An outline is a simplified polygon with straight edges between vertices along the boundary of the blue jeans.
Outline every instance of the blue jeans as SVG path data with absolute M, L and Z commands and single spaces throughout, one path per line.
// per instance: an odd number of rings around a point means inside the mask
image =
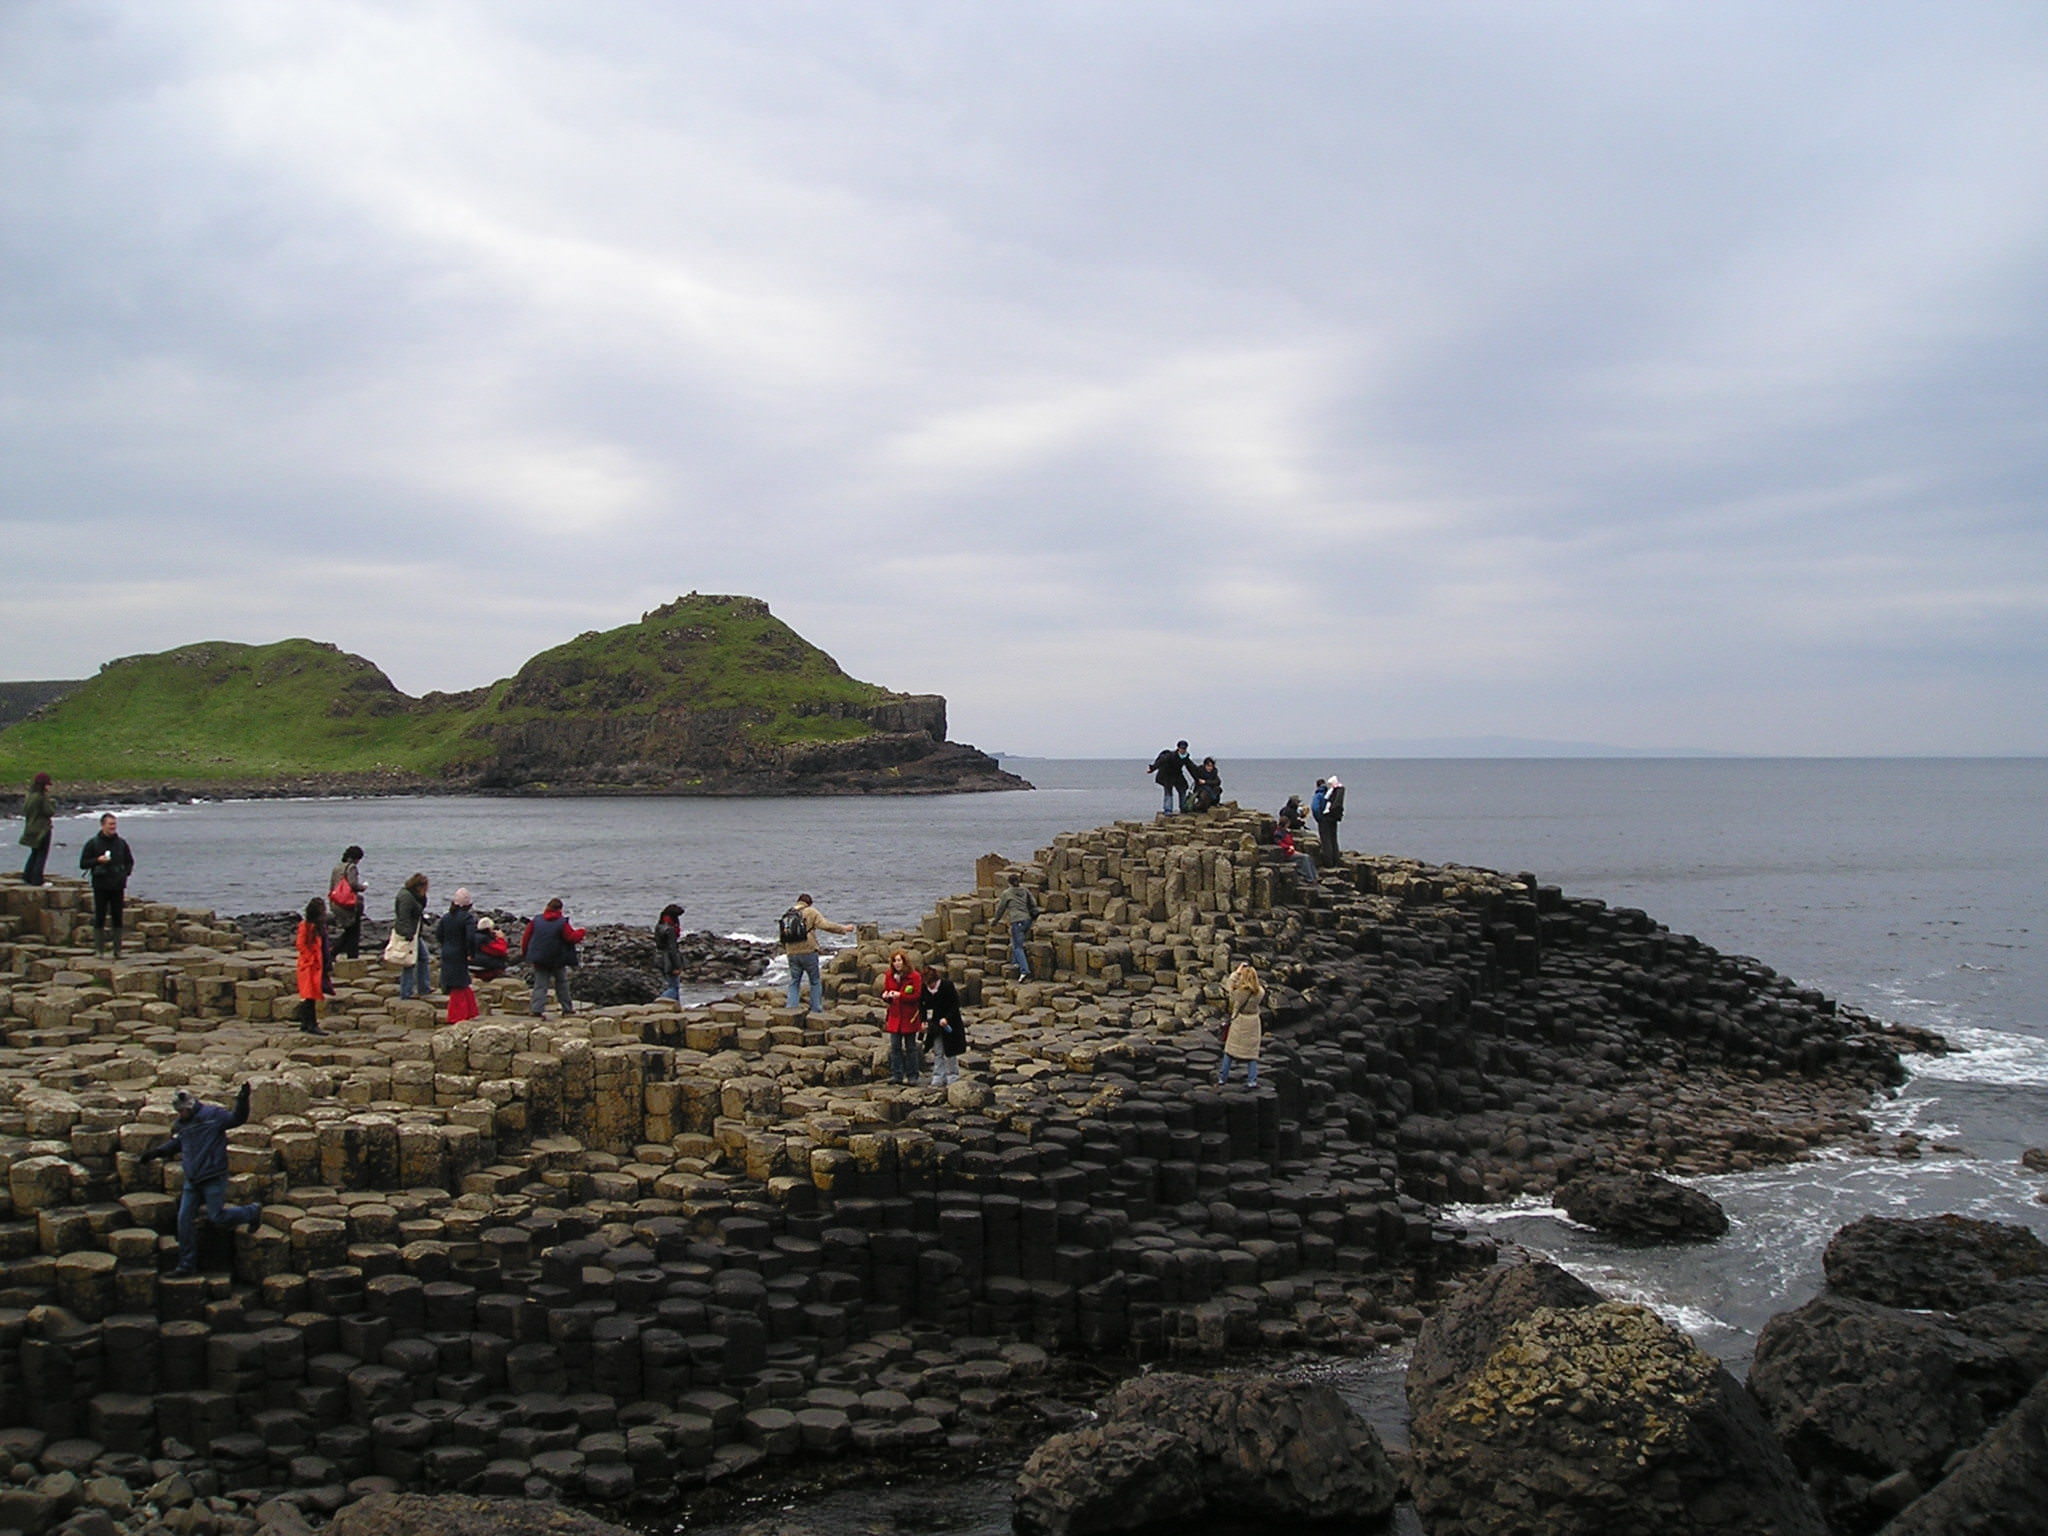
M 667 978 L 659 994 L 659 998 L 680 1003 L 680 975 Z
M 1030 920 L 1014 920 L 1010 923 L 1011 959 L 1020 979 L 1029 979 L 1028 963 L 1024 946 L 1031 927 Z
M 942 1042 L 935 1044 L 932 1054 L 932 1087 L 942 1086 L 959 1080 L 960 1072 L 957 1059 L 948 1053 Z
M 1162 786 L 1162 814 L 1168 815 L 1186 812 L 1189 792 L 1185 784 L 1179 785 L 1168 784 Z
M 1226 1053 L 1221 1056 L 1219 1067 L 1218 1082 L 1219 1086 L 1228 1083 L 1232 1066 L 1235 1059 Z M 1245 1062 L 1247 1070 L 1246 1083 L 1247 1087 L 1255 1087 L 1258 1079 L 1258 1063 L 1256 1058 Z
M 915 1033 L 892 1033 L 889 1037 L 889 1062 L 892 1082 L 916 1085 L 921 1069 L 921 1057 Z
M 816 950 L 808 953 L 788 954 L 789 972 L 787 1007 L 794 1012 L 800 1005 L 802 980 L 807 976 L 810 984 L 809 1009 L 822 1012 L 824 1005 L 822 996 L 821 955 Z
M 400 999 L 425 998 L 432 992 L 428 950 L 423 936 L 416 934 L 415 941 L 416 960 L 414 965 L 402 969 L 399 974 Z
M 177 1216 L 177 1231 L 179 1242 L 179 1268 L 188 1270 L 197 1268 L 198 1252 L 197 1218 L 203 1205 L 208 1220 L 215 1225 L 247 1224 L 253 1227 L 260 1216 L 260 1205 L 224 1206 L 225 1176 L 200 1181 L 186 1180 L 181 1193 Z

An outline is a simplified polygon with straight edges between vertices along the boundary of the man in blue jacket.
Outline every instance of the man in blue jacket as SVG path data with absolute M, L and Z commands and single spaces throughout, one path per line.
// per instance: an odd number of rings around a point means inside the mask
M 180 1252 L 173 1277 L 190 1276 L 197 1271 L 198 1247 L 197 1219 L 203 1204 L 209 1222 L 225 1226 L 246 1224 L 253 1230 L 261 1220 L 262 1205 L 226 1206 L 224 1200 L 228 1166 L 226 1133 L 248 1120 L 251 1085 L 243 1083 L 233 1110 L 201 1101 L 189 1088 L 179 1088 L 173 1098 L 177 1121 L 166 1141 L 142 1154 L 144 1164 L 159 1158 L 181 1157 L 185 1175 L 177 1219 Z

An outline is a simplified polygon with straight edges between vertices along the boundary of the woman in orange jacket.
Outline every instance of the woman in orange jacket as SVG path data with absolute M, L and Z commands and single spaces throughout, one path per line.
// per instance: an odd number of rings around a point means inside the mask
M 887 1005 L 885 1028 L 888 1034 L 891 1082 L 914 1087 L 919 1081 L 921 1066 L 917 1038 L 923 1027 L 921 1012 L 922 977 L 912 965 L 906 952 L 900 949 L 891 953 L 888 972 L 883 977 L 882 995 Z
M 316 897 L 308 902 L 296 933 L 296 979 L 299 998 L 297 1017 L 302 1031 L 316 1035 L 324 1034 L 317 1020 L 318 1000 L 325 994 L 324 980 L 327 966 L 326 903 L 322 898 Z

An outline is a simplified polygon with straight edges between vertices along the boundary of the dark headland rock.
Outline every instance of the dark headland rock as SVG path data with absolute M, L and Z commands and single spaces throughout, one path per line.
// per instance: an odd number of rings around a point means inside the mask
M 1748 1381 L 1779 1437 L 1838 1532 L 1866 1536 L 1897 1514 L 1896 1527 L 1915 1532 L 2048 1530 L 2048 1505 L 2037 1498 L 2019 1524 L 2007 1499 L 2048 1481 L 2048 1463 L 2039 1459 L 2043 1428 L 2042 1382 L 2048 1378 L 2048 1249 L 2026 1228 L 1946 1215 L 1919 1219 L 1866 1217 L 1839 1230 L 1826 1251 L 1827 1290 L 1816 1300 L 1771 1320 L 1760 1336 Z
M 1953 1311 L 2011 1297 L 2011 1281 L 2048 1276 L 2048 1245 L 2026 1228 L 1949 1214 L 1917 1219 L 1865 1217 L 1837 1231 L 1822 1259 L 1830 1289 L 1889 1306 Z
M 1616 1236 L 1641 1240 L 1713 1239 L 1725 1234 L 1729 1225 L 1725 1212 L 1711 1197 L 1661 1176 L 1639 1173 L 1585 1175 L 1569 1182 L 1557 1191 L 1557 1203 L 1573 1221 Z
M 1087 1536 L 1094 1531 L 1133 1530 L 1165 1519 L 1200 1515 L 1297 1522 L 1374 1521 L 1392 1508 L 1395 1474 L 1375 1434 L 1329 1386 L 1274 1378 L 1219 1380 L 1177 1373 L 1154 1373 L 1123 1384 L 1103 1408 L 1105 1423 L 1051 1438 L 1034 1453 L 1018 1478 L 1014 1516 L 1016 1528 L 1033 1536 Z

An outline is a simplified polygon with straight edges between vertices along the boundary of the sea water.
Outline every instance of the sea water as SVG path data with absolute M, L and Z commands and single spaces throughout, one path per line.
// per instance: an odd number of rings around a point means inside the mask
M 1880 1016 L 1939 1030 L 1962 1049 L 1955 1056 L 1913 1058 L 1907 1088 L 1872 1111 L 1882 1129 L 1918 1131 L 1929 1147 L 1918 1161 L 1827 1155 L 1786 1167 L 1699 1181 L 1729 1210 L 1734 1230 L 1716 1244 L 1640 1250 L 1611 1244 L 1540 1204 L 1457 1210 L 1456 1218 L 1565 1263 L 1604 1291 L 1655 1306 L 1741 1370 L 1761 1323 L 1818 1289 L 1820 1251 L 1835 1228 L 1861 1214 L 1959 1212 L 2048 1229 L 2047 1180 L 2017 1167 L 2021 1150 L 2048 1142 L 2048 760 L 1629 760 L 1226 762 L 1226 798 L 1270 810 L 1332 771 L 1346 782 L 1345 848 L 1533 873 L 1543 882 L 1633 908 Z M 429 797 L 235 802 L 121 809 L 139 895 L 233 913 L 290 909 L 321 893 L 344 845 L 362 844 L 372 912 L 382 915 L 399 883 L 415 869 L 430 875 L 437 910 L 460 883 L 484 906 L 529 913 L 559 894 L 579 920 L 649 923 L 668 900 L 686 904 L 689 926 L 763 938 L 800 890 L 834 919 L 910 927 L 941 897 L 971 888 L 978 855 L 1024 858 L 1062 832 L 1157 815 L 1160 795 L 1139 762 L 1009 760 L 1036 791 L 927 797 L 727 799 Z M 93 827 L 85 807 L 59 824 L 51 869 L 66 869 Z

